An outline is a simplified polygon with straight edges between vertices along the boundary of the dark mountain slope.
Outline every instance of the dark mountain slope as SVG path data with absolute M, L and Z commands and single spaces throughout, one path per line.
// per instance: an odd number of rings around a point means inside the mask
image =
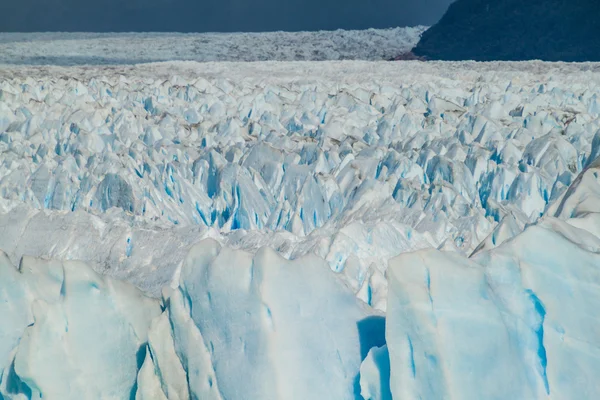
M 423 34 L 422 38 L 413 51 L 415 55 L 434 60 L 476 60 L 480 61 L 503 60 L 518 60 L 539 59 L 549 61 L 600 61 L 600 0 L 458 0 L 452 4 L 439 22 Z

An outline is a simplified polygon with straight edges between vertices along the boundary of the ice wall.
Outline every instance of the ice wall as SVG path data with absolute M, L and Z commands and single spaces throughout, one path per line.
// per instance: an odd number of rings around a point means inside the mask
M 600 282 L 600 245 L 598 209 L 600 189 L 598 161 L 578 177 L 564 195 L 539 222 L 495 248 L 479 252 L 468 260 L 458 255 L 429 250 L 401 255 L 392 261 L 388 270 L 389 288 L 386 338 L 390 355 L 391 391 L 395 398 L 458 398 L 462 399 L 499 398 L 592 398 L 600 392 L 594 373 L 600 363 L 599 338 L 600 325 L 595 317 L 600 301 L 595 289 Z
M 192 247 L 178 272 L 177 287 L 165 287 L 162 302 L 147 298 L 132 286 L 97 274 L 84 264 L 23 258 L 17 270 L 3 253 L 0 268 L 3 324 L 0 328 L 0 394 L 7 399 L 36 398 L 74 398 L 207 399 L 282 399 L 329 398 L 344 399 L 439 398 L 475 399 L 486 398 L 594 398 L 600 391 L 594 374 L 600 362 L 596 311 L 600 305 L 595 289 L 600 283 L 599 264 L 598 210 L 600 185 L 598 162 L 592 163 L 540 221 L 492 249 L 482 249 L 470 258 L 433 249 L 410 252 L 393 259 L 387 274 L 389 289 L 386 317 L 357 299 L 341 275 L 332 271 L 324 260 L 312 254 L 290 262 L 267 247 L 254 254 L 227 248 L 210 238 Z
M 16 269 L 3 252 L 0 256 L 0 313 L 2 320 L 0 327 L 0 396 L 6 399 L 53 399 L 129 398 L 136 390 L 137 372 L 144 358 L 148 332 L 152 319 L 160 314 L 160 307 L 157 301 L 145 297 L 131 285 L 98 275 L 84 264 L 75 262 L 61 262 L 24 257 Z

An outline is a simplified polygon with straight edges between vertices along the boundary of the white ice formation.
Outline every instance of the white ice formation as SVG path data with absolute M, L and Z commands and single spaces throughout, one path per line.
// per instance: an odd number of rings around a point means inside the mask
M 306 32 L 232 33 L 34 33 L 0 33 L 0 64 L 54 64 L 63 65 L 100 64 L 127 64 L 177 60 L 205 62 L 224 61 L 299 61 L 352 60 L 386 61 L 410 51 L 417 43 L 426 27 L 417 26 L 388 29 L 349 30 Z
M 391 392 L 395 398 L 536 399 L 595 398 L 600 392 L 600 384 L 594 374 L 600 364 L 600 323 L 596 315 L 600 302 L 597 290 L 600 279 L 600 158 L 579 177 L 539 222 L 494 249 L 479 253 L 469 259 L 457 255 L 427 250 L 402 255 L 390 262 L 386 339 L 390 354 L 391 376 Z
M 556 64 L 389 63 L 337 62 L 333 63 L 173 63 L 128 67 L 28 68 L 3 67 L 0 84 L 0 248 L 6 252 L 0 262 L 0 399 L 316 399 L 462 399 L 595 398 L 600 392 L 594 373 L 600 367 L 597 287 L 600 283 L 600 164 L 600 117 L 598 65 Z

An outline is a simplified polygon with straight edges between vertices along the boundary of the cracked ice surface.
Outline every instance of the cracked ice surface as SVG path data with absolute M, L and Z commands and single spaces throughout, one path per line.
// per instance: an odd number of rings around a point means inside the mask
M 595 398 L 600 391 L 595 373 L 600 362 L 597 311 L 600 302 L 595 292 L 599 284 L 600 161 L 591 164 L 538 222 L 505 243 L 467 259 L 459 254 L 429 249 L 404 254 L 390 261 L 390 287 L 386 319 L 356 298 L 319 256 L 309 255 L 290 262 L 266 247 L 254 254 L 230 249 L 210 238 L 193 247 L 186 255 L 176 287 L 164 291 L 162 302 L 144 297 L 133 286 L 97 274 L 84 264 L 23 258 L 16 270 L 6 255 L 0 253 L 0 310 L 4 322 L 0 327 L 0 393 L 5 399 L 78 398 L 161 399 L 286 399 L 331 398 L 339 399 L 444 398 L 478 399 L 485 398 Z
M 25 65 L 38 64 L 74 65 L 91 64 L 130 64 L 182 60 L 203 62 L 216 61 L 310 61 L 337 60 L 366 60 L 375 61 L 388 60 L 410 51 L 417 43 L 426 27 L 416 26 L 387 29 L 346 30 L 307 32 L 219 33 L 108 33 L 0 33 L 0 63 Z
M 4 67 L 0 84 L 0 191 L 3 207 L 0 245 L 16 263 L 23 253 L 89 261 L 97 270 L 129 280 L 157 296 L 193 243 L 206 236 L 249 251 L 268 245 L 290 259 L 312 252 L 325 259 L 365 302 L 385 310 L 387 260 L 405 251 L 437 246 L 469 255 L 487 237 L 486 248 L 494 247 L 539 217 L 548 204 L 560 196 L 589 159 L 600 153 L 596 64 L 580 65 L 531 63 L 515 64 L 333 62 L 329 63 L 176 63 L 121 67 Z M 65 229 L 61 235 L 51 234 L 58 220 Z M 156 246 L 158 236 L 166 238 Z
M 567 192 L 551 206 L 541 220 L 498 247 L 478 253 L 469 259 L 429 249 L 403 255 L 390 262 L 386 337 L 391 367 L 391 393 L 398 398 L 460 398 L 465 399 L 488 398 L 591 398 L 600 393 L 600 387 L 593 373 L 600 364 L 598 332 L 600 328 L 596 315 L 599 299 L 596 293 L 600 277 L 598 269 L 600 249 L 599 224 L 600 198 L 599 159 L 575 180 Z
M 595 398 L 600 391 L 593 372 L 599 369 L 597 308 L 600 194 L 599 143 L 598 64 L 500 63 L 177 63 L 116 67 L 2 67 L 0 82 L 0 249 L 0 335 L 0 398 L 236 399 L 543 398 Z M 155 299 L 114 278 L 132 282 Z

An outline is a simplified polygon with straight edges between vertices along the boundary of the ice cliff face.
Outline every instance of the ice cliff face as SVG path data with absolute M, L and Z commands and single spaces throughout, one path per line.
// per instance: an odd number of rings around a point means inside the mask
M 83 263 L 50 261 L 23 257 L 17 270 L 3 252 L 0 256 L 0 311 L 3 321 L 0 331 L 0 394 L 7 399 L 125 398 L 135 391 L 137 375 L 145 350 L 151 320 L 160 314 L 159 304 L 154 300 L 147 298 L 131 285 L 100 276 Z
M 208 240 L 195 247 L 185 259 L 178 288 L 165 301 L 167 306 L 164 315 L 152 326 L 149 344 L 153 358 L 147 359 L 149 375 L 143 378 L 160 383 L 160 388 L 170 387 L 169 374 L 175 370 L 180 371 L 177 381 L 184 382 L 187 378 L 191 398 L 222 399 L 295 399 L 320 398 L 353 399 L 362 352 L 384 341 L 383 318 L 366 309 L 339 280 L 322 259 L 310 255 L 294 261 L 287 261 L 269 249 L 262 249 L 253 257 L 248 253 L 223 249 L 216 241 Z M 185 391 L 178 398 L 187 398 Z M 149 398 L 158 398 L 148 393 Z
M 415 398 L 592 398 L 600 392 L 594 373 L 599 363 L 595 288 L 600 282 L 598 271 L 600 170 L 595 162 L 575 181 L 555 208 L 534 225 L 499 246 L 467 258 L 455 252 L 425 250 L 404 254 L 390 261 L 388 307 L 385 319 L 355 297 L 321 258 L 309 255 L 290 262 L 266 247 L 255 254 L 225 248 L 210 238 L 193 247 L 184 260 L 176 288 L 165 289 L 162 302 L 146 298 L 132 286 L 95 274 L 87 265 L 24 258 L 17 271 L 5 255 L 0 263 L 3 328 L 0 394 L 8 399 L 33 398 L 127 398 L 148 399 L 255 399 L 356 398 L 360 394 L 366 399 Z M 58 366 L 48 361 L 65 360 Z
M 2 324 L 0 346 L 0 394 L 7 399 L 35 398 L 68 399 L 72 398 L 203 399 L 302 399 L 319 397 L 353 399 L 361 361 L 371 347 L 384 343 L 384 318 L 358 300 L 328 267 L 325 261 L 313 255 L 289 262 L 266 247 L 253 256 L 247 252 L 224 249 L 214 240 L 209 239 L 192 248 L 184 261 L 177 289 L 166 290 L 162 302 L 145 297 L 130 285 L 97 274 L 84 264 L 23 258 L 17 270 L 4 254 L 0 263 Z
M 539 222 L 498 247 L 466 259 L 456 255 L 429 250 L 399 256 L 391 262 L 388 272 L 389 288 L 386 337 L 390 355 L 391 375 L 391 392 L 396 397 L 405 398 L 587 398 L 594 397 L 600 390 L 593 373 L 600 361 L 598 332 L 600 327 L 595 316 L 599 300 L 595 290 L 600 278 L 598 271 L 600 243 L 598 219 L 600 181 L 598 177 L 600 163 L 596 161 L 590 168 L 580 175 L 566 193 Z
M 41 69 L 6 69 L 0 84 L 0 249 L 0 317 L 0 398 L 231 399 L 388 398 L 591 398 L 600 392 L 592 374 L 598 368 L 594 294 L 600 230 L 598 226 L 600 137 L 596 66 L 395 63 L 175 64 L 119 68 Z

